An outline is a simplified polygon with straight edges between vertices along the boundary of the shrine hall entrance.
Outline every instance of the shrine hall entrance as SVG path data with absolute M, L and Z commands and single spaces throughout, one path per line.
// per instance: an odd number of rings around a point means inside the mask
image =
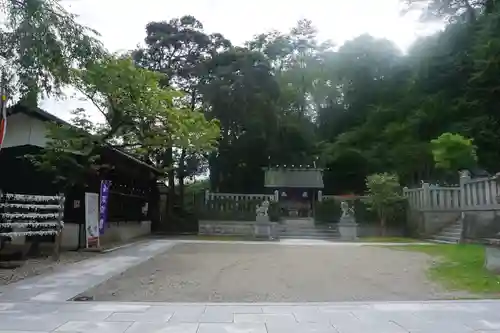
M 315 191 L 310 189 L 291 188 L 279 189 L 279 204 L 281 212 L 281 216 L 286 217 L 294 217 L 309 218 L 314 216 L 314 209 Z
M 318 190 L 323 189 L 323 170 L 318 168 L 308 166 L 290 167 L 279 167 L 265 168 L 265 187 L 279 192 L 279 204 L 282 216 L 284 217 L 309 218 L 314 217 L 315 200 L 317 200 Z

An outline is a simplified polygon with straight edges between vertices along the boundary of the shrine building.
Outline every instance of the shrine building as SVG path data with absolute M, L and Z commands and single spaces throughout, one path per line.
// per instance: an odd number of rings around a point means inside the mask
M 99 173 L 89 169 L 85 180 L 71 187 L 56 184 L 54 175 L 49 175 L 38 168 L 30 161 L 23 157 L 27 155 L 34 155 L 43 150 L 46 145 L 47 124 L 51 122 L 61 124 L 70 125 L 61 119 L 39 108 L 28 108 L 19 104 L 11 107 L 8 111 L 6 136 L 0 154 L 0 190 L 6 193 L 41 195 L 55 195 L 59 193 L 65 193 L 63 246 L 72 249 L 77 249 L 85 246 L 85 192 L 99 193 L 101 180 L 110 180 L 111 184 L 108 204 L 108 229 L 103 236 L 103 241 L 120 241 L 150 232 L 151 224 L 152 209 L 158 206 L 154 204 L 155 196 L 154 192 L 160 172 L 152 166 L 121 150 L 110 146 L 103 146 L 99 152 L 100 163 L 110 165 L 110 169 Z M 148 212 L 144 207 L 150 207 Z
M 269 167 L 264 169 L 265 173 L 265 187 L 273 190 L 278 191 L 279 204 L 283 216 L 309 218 L 314 216 L 314 204 L 318 197 L 318 191 L 323 189 L 323 169 L 308 165 L 290 165 L 292 166 L 282 165 L 284 166 Z

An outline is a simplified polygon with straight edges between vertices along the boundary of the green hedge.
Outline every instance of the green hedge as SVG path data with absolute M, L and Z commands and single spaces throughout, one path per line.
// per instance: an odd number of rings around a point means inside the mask
M 315 221 L 318 223 L 335 223 L 339 222 L 342 213 L 340 207 L 341 201 L 333 199 L 329 199 L 321 202 L 317 202 L 315 208 Z M 346 199 L 350 207 L 354 206 L 356 221 L 363 224 L 379 224 L 377 213 L 369 209 L 369 205 L 361 197 L 356 199 Z M 405 200 L 396 204 L 396 214 L 387 221 L 387 226 L 402 226 L 406 225 L 407 215 L 407 202 Z
M 242 200 L 238 201 L 230 199 L 213 199 L 215 200 L 210 200 L 206 203 L 200 203 L 197 210 L 197 216 L 201 220 L 239 221 L 256 221 L 256 206 L 262 204 L 262 200 Z M 280 213 L 278 204 L 272 201 L 270 204 L 268 213 L 271 221 L 278 222 L 280 218 Z
M 318 223 L 336 223 L 339 221 L 341 214 L 340 201 L 335 200 L 324 200 L 320 202 L 316 202 L 315 207 L 315 221 Z

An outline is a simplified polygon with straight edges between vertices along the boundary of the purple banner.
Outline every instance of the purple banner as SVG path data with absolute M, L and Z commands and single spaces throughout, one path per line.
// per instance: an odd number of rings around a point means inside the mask
M 109 190 L 111 185 L 111 181 L 107 180 L 102 180 L 101 182 L 100 193 L 100 199 L 99 220 L 99 229 L 100 235 L 104 234 L 107 217 L 107 213 L 109 194 Z

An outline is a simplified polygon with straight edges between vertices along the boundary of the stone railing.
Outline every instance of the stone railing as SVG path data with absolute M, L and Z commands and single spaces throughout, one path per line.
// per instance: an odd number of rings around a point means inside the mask
M 410 207 L 415 210 L 425 210 L 434 211 L 445 210 L 449 211 L 484 210 L 500 210 L 500 205 L 497 200 L 500 194 L 500 186 L 498 182 L 498 176 L 484 178 L 472 179 L 467 175 L 462 175 L 460 182 L 460 186 L 454 187 L 444 187 L 432 185 L 424 182 L 420 188 L 404 188 L 403 193 L 408 199 Z

